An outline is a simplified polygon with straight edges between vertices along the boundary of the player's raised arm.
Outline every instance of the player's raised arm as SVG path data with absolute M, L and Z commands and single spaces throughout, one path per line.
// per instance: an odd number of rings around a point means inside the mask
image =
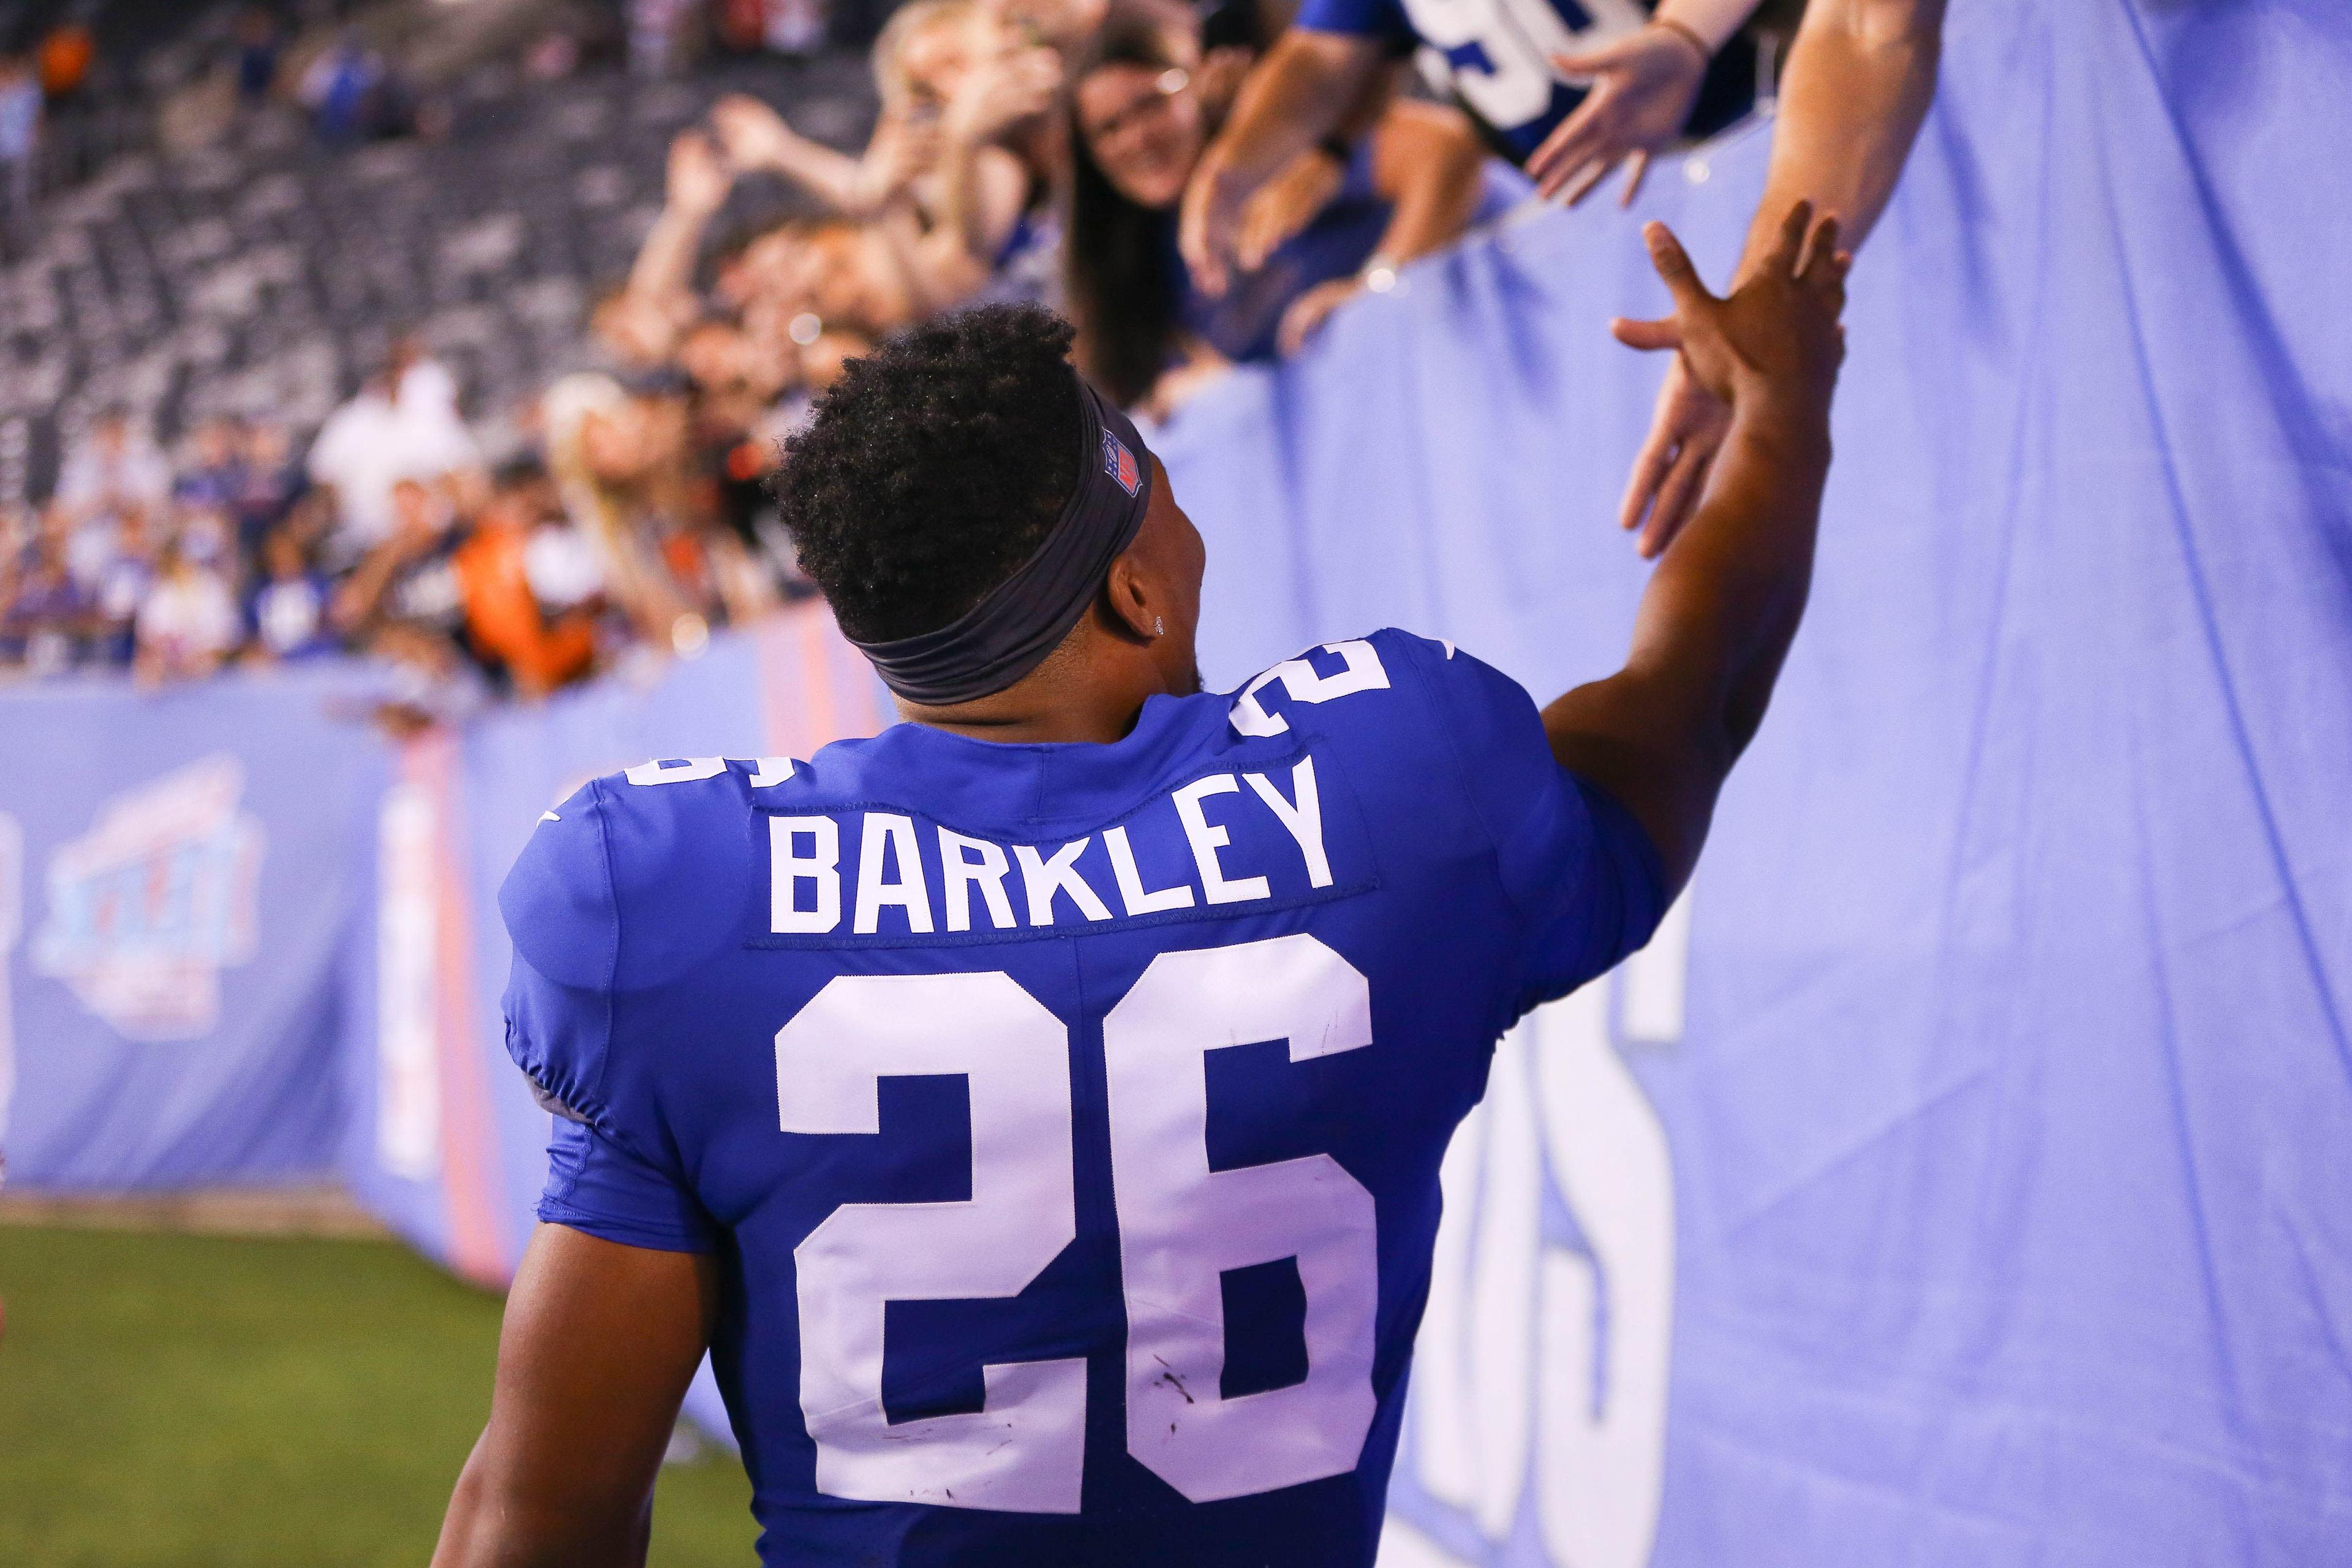
M 645 1562 L 655 1478 L 683 1396 L 705 1350 L 717 1299 L 716 1266 L 711 1255 L 621 1246 L 560 1225 L 541 1225 L 534 1235 L 509 1297 L 500 1342 L 491 1416 L 456 1487 L 433 1563 L 436 1568 L 635 1567 Z
M 1758 727 L 1807 597 L 1822 491 L 1830 458 L 1829 405 L 1843 348 L 1839 317 L 1849 256 L 1839 249 L 1837 224 L 1800 202 L 1787 215 L 1764 261 L 1727 300 L 1709 295 L 1675 237 L 1661 224 L 1645 229 L 1655 266 L 1675 297 L 1674 315 L 1657 321 L 1618 321 L 1613 330 L 1631 347 L 1676 350 L 1688 374 L 1731 407 L 1731 424 L 1706 502 L 1662 558 L 1641 605 L 1629 660 L 1618 674 L 1567 693 L 1543 711 L 1558 761 L 1611 792 L 1647 828 L 1664 860 L 1670 894 L 1685 881 L 1702 845 L 1722 780 Z

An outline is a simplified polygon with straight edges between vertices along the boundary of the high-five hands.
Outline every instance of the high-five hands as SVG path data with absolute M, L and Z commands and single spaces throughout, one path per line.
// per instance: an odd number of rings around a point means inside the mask
M 1637 456 L 1620 519 L 1623 528 L 1643 525 L 1636 547 L 1643 557 L 1657 556 L 1696 509 L 1707 474 L 1738 412 L 1794 418 L 1822 426 L 1844 348 L 1841 315 L 1851 254 L 1839 248 L 1836 217 L 1815 217 L 1810 203 L 1800 201 L 1783 221 L 1770 253 L 1727 299 L 1708 292 L 1682 247 L 1664 225 L 1653 222 L 1643 228 L 1654 264 L 1675 301 L 1673 315 L 1653 321 L 1615 320 L 1611 330 L 1620 342 L 1642 351 L 1675 350 L 1650 436 Z
M 1574 206 L 1622 162 L 1630 170 L 1620 205 L 1629 206 L 1643 181 L 1652 155 L 1678 134 L 1688 117 L 1708 66 L 1708 56 L 1694 39 L 1679 29 L 1652 24 L 1611 42 L 1576 54 L 1552 56 L 1552 66 L 1565 77 L 1591 82 L 1583 100 L 1529 156 L 1525 167 L 1541 196 Z

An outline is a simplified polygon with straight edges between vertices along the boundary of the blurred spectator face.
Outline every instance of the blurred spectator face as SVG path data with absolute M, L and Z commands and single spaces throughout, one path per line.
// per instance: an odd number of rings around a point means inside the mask
M 854 222 L 835 221 L 789 225 L 761 237 L 744 253 L 762 303 L 789 316 L 805 311 L 829 322 L 849 322 L 885 331 L 908 320 L 912 307 L 906 281 L 894 264 L 887 237 Z
M 292 529 L 281 528 L 268 535 L 264 544 L 263 552 L 265 570 L 273 581 L 285 582 L 298 579 L 305 575 L 309 568 L 308 552 L 301 536 Z
M 888 253 L 888 238 L 879 231 L 847 224 L 835 224 L 813 236 L 808 246 L 810 270 L 806 298 L 809 309 L 823 321 L 856 322 L 886 331 L 904 322 L 911 315 L 911 300 Z
M 767 351 L 749 333 L 727 322 L 713 321 L 698 327 L 680 347 L 680 365 L 705 392 L 747 394 L 765 403 L 782 393 L 786 372 L 781 356 Z
M 131 511 L 121 519 L 115 540 L 115 552 L 121 557 L 142 560 L 152 557 L 156 542 L 156 531 L 150 527 L 145 512 Z
M 744 335 L 724 321 L 708 321 L 692 329 L 679 347 L 678 360 L 680 366 L 698 385 L 708 391 L 728 388 L 741 379 Z
M 398 480 L 391 489 L 394 536 L 413 543 L 428 539 L 442 531 L 446 520 L 440 502 L 425 485 L 413 479 Z
M 876 72 L 885 109 L 921 123 L 935 120 L 969 72 L 986 41 L 987 23 L 975 7 L 960 0 L 919 0 L 902 10 L 876 43 Z
M 601 482 L 618 486 L 635 483 L 683 455 L 687 425 L 683 403 L 673 398 L 633 397 L 613 410 L 589 415 L 582 428 L 583 453 L 590 473 Z
M 274 471 L 286 466 L 290 457 L 290 444 L 285 429 L 272 424 L 261 423 L 246 428 L 246 457 L 248 463 L 258 468 Z
M 467 467 L 455 470 L 447 476 L 445 483 L 448 502 L 461 517 L 473 518 L 480 516 L 490 503 L 493 494 L 492 477 L 480 467 Z
M 743 250 L 741 264 L 748 289 L 752 296 L 796 307 L 805 295 L 805 239 L 809 232 L 808 226 L 792 225 L 776 228 L 753 239 Z
M 215 470 L 228 468 L 237 458 L 236 430 L 228 421 L 216 419 L 205 422 L 195 434 L 192 456 L 194 466 L 201 469 Z
M 950 98 L 971 70 L 975 51 L 973 31 L 968 16 L 960 16 L 919 32 L 907 43 L 902 58 L 908 87 L 916 102 L 935 112 Z
M 1097 166 L 1122 197 L 1152 210 L 1173 207 L 1181 197 L 1205 143 L 1205 128 L 1188 70 L 1181 67 L 1158 68 L 1118 62 L 1089 72 L 1076 89 L 1077 122 Z

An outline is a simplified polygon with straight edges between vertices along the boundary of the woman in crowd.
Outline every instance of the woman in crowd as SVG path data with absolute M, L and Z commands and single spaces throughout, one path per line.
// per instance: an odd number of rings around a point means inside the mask
M 1512 194 L 1499 176 L 1480 177 L 1485 153 L 1469 122 L 1454 110 L 1410 100 L 1389 103 L 1350 153 L 1337 188 L 1313 216 L 1217 296 L 1194 286 L 1176 248 L 1176 208 L 1215 125 L 1198 77 L 1202 64 L 1197 27 L 1189 13 L 1154 0 L 1117 0 L 1073 68 L 1067 103 L 1074 162 L 1066 263 L 1069 313 L 1078 329 L 1077 357 L 1087 374 L 1121 403 L 1163 417 L 1196 386 L 1229 364 L 1295 351 L 1334 309 L 1362 289 L 1392 287 L 1396 268 L 1454 242 L 1474 222 L 1507 208 Z

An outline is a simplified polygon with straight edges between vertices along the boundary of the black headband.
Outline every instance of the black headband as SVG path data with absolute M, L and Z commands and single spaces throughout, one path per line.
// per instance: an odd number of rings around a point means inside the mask
M 1101 588 L 1112 563 L 1133 542 L 1148 509 L 1153 481 L 1150 456 L 1129 420 L 1079 378 L 1080 433 L 1076 482 L 1064 508 L 1036 552 L 969 611 L 943 628 L 897 640 L 869 644 L 851 638 L 891 689 L 909 701 L 942 707 L 1003 690 L 1036 668 L 1067 635 Z

